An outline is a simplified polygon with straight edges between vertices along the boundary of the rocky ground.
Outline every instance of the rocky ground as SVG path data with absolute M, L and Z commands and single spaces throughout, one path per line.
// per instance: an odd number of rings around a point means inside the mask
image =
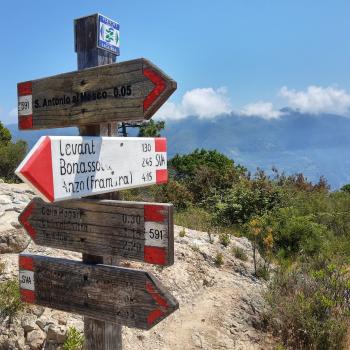
M 161 269 L 153 266 L 130 262 L 125 264 L 130 267 L 146 269 L 153 272 L 179 301 L 180 309 L 149 331 L 142 331 L 123 327 L 123 350 L 154 350 L 229 349 L 273 349 L 273 338 L 268 334 L 260 330 L 260 317 L 265 307 L 261 296 L 266 287 L 263 281 L 255 278 L 253 272 L 251 243 L 245 238 L 232 238 L 229 247 L 222 247 L 216 236 L 211 244 L 206 233 L 186 229 L 184 238 L 180 236 L 181 227 L 175 227 L 175 265 Z M 82 332 L 83 322 L 80 316 L 36 306 L 29 306 L 18 315 L 11 324 L 6 319 L 0 326 L 0 350 L 61 349 L 66 337 L 67 329 L 72 325 Z M 3 271 L 0 275 L 0 282 L 18 277 L 18 253 L 24 251 L 43 255 L 62 256 L 72 259 L 82 259 L 80 254 L 37 246 L 31 242 L 20 226 L 17 219 L 18 215 L 34 194 L 23 184 L 11 185 L 0 182 L 0 263 L 3 267 Z M 234 245 L 242 248 L 248 256 L 248 261 L 243 261 L 235 257 L 231 250 Z M 222 252 L 224 263 L 220 268 L 215 263 L 215 257 Z

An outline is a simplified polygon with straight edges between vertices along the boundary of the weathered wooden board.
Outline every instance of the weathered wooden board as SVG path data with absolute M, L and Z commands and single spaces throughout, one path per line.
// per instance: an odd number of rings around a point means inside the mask
M 21 255 L 19 257 L 19 276 L 21 297 L 23 301 L 78 314 L 101 320 L 143 329 L 149 329 L 173 312 L 178 308 L 178 302 L 152 274 L 144 271 L 105 265 L 91 265 L 76 261 L 33 255 Z
M 77 198 L 92 195 L 111 192 L 122 189 L 140 187 L 167 182 L 168 176 L 167 167 L 166 138 L 110 137 L 96 137 L 42 136 L 16 170 L 16 174 L 36 190 L 43 199 L 52 202 L 67 199 Z
M 59 75 L 47 78 L 24 82 L 18 84 L 18 103 L 19 129 L 37 129 L 76 126 L 114 121 L 142 121 L 151 117 L 176 89 L 176 82 L 150 62 L 142 58 L 134 60 L 111 64 Z
M 44 202 L 39 198 L 34 198 L 19 216 L 19 220 L 36 244 L 46 246 L 85 253 L 100 256 L 112 256 L 166 266 L 174 264 L 174 240 L 173 217 L 173 205 L 167 204 L 86 199 L 65 201 L 54 204 Z

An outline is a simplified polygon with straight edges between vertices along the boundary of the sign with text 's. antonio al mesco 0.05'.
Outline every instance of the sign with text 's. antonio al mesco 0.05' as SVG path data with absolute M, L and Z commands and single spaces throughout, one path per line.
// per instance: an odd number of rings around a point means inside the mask
M 18 84 L 18 125 L 20 130 L 29 130 L 49 128 L 56 128 L 104 123 L 116 121 L 142 121 L 150 119 L 176 89 L 176 82 L 149 61 L 143 58 L 119 63 L 114 63 L 46 78 L 24 82 Z

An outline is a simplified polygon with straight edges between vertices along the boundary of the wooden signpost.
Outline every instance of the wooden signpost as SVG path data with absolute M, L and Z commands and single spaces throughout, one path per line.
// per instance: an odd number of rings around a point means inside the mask
M 173 312 L 178 308 L 178 302 L 161 284 L 151 273 L 139 270 L 103 265 L 90 265 L 76 261 L 33 255 L 19 255 L 19 264 L 20 293 L 24 301 L 65 311 L 81 314 L 95 319 L 106 320 L 113 323 L 144 329 L 149 329 Z
M 151 118 L 176 88 L 176 82 L 147 60 L 140 59 L 119 63 L 114 63 L 119 52 L 119 24 L 100 14 L 75 19 L 75 49 L 77 53 L 78 71 L 18 84 L 18 129 L 36 129 L 75 126 L 79 127 L 80 137 L 55 136 L 45 136 L 40 139 L 16 170 L 17 175 L 35 189 L 46 202 L 38 198 L 33 199 L 20 215 L 19 220 L 33 240 L 40 245 L 82 252 L 83 262 L 31 255 L 21 255 L 19 259 L 21 295 L 23 301 L 84 315 L 85 350 L 122 350 L 121 324 L 148 330 L 178 308 L 178 302 L 160 283 L 152 274 L 144 271 L 104 265 L 112 260 L 114 265 L 122 258 L 166 266 L 174 264 L 173 206 L 169 204 L 130 202 L 118 201 L 118 190 L 164 183 L 168 181 L 167 162 L 167 147 L 165 138 L 115 138 L 119 121 L 141 121 Z M 86 199 L 73 199 L 88 196 Z
M 42 136 L 16 170 L 17 175 L 35 189 L 42 198 L 51 202 L 97 194 L 112 192 L 118 190 L 145 186 L 155 184 L 166 183 L 168 178 L 166 150 L 166 138 L 136 138 L 104 137 Z
M 23 130 L 27 129 L 58 128 L 70 126 L 77 126 L 87 124 L 96 124 L 115 120 L 122 121 L 142 121 L 151 117 L 176 89 L 176 82 L 169 77 L 149 61 L 141 58 L 135 60 L 101 66 L 42 79 L 18 83 L 18 104 L 19 128 Z
M 107 200 L 95 200 L 89 199 L 64 201 L 53 204 L 47 203 L 38 198 L 34 198 L 23 211 L 19 217 L 19 221 L 36 244 L 94 255 L 113 256 L 165 266 L 173 265 L 174 249 L 173 206 L 169 204 L 148 203 Z

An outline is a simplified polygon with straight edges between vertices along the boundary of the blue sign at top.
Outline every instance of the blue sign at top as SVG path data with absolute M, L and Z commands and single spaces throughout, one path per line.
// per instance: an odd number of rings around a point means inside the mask
M 116 22 L 100 14 L 98 16 L 98 33 L 97 46 L 102 49 L 106 50 L 115 54 L 118 55 L 120 54 L 119 47 L 119 24 Z

